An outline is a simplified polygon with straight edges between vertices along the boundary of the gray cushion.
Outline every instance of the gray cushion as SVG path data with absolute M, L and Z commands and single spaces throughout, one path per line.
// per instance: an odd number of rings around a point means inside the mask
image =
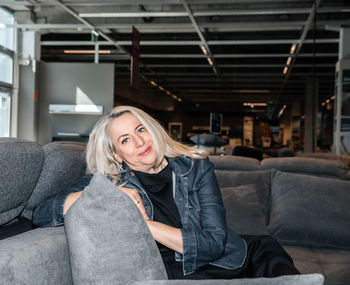
M 259 234 L 268 234 L 267 228 L 265 222 L 266 218 L 260 206 L 260 202 L 258 197 L 256 193 L 256 184 L 249 184 L 236 187 L 229 187 L 221 188 L 221 192 L 226 211 L 226 217 L 227 225 L 234 230 L 237 234 L 246 234 L 250 235 Z
M 244 279 L 222 280 L 179 280 L 157 281 L 152 281 L 136 282 L 133 284 L 142 285 L 167 285 L 165 284 L 174 285 L 197 285 L 195 284 L 204 285 L 258 285 L 320 285 L 324 284 L 324 277 L 320 274 L 310 274 L 306 275 L 298 275 L 284 276 L 273 278 L 258 278 L 250 279 L 248 278 Z
M 345 250 L 323 249 L 318 249 L 301 247 L 289 246 L 284 246 L 285 249 L 292 258 L 295 265 L 302 274 L 319 273 L 323 274 L 328 285 L 332 280 L 332 283 L 337 282 L 344 282 L 344 284 L 350 284 L 350 251 Z
M 264 159 L 261 163 L 261 169 L 275 169 L 287 172 L 297 173 L 304 174 L 334 178 L 338 178 L 345 179 L 348 169 L 346 165 L 342 162 L 337 160 L 330 160 L 314 158 L 302 157 L 285 157 L 281 158 L 268 158 Z
M 259 198 L 261 204 L 261 208 L 266 216 L 266 222 L 267 222 L 270 205 L 270 199 L 269 197 L 270 193 L 271 181 L 271 177 L 274 171 L 270 170 L 250 171 L 237 171 L 219 170 L 215 170 L 216 177 L 220 188 L 227 187 L 234 187 L 243 185 L 254 184 L 256 185 L 256 192 Z
M 270 222 L 268 226 L 269 231 L 277 238 L 286 244 L 291 245 L 300 245 L 312 247 L 320 247 L 346 249 L 350 249 L 350 213 L 349 209 L 350 201 L 350 182 L 335 179 L 315 177 L 306 175 L 277 172 L 272 182 L 271 197 L 272 202 L 270 214 Z
M 245 170 L 259 170 L 260 168 L 260 161 L 254 158 L 238 156 L 231 155 L 223 156 L 217 155 L 219 156 L 211 156 L 209 157 L 210 161 L 214 164 L 214 168 L 216 169 L 227 170 L 238 170 L 236 171 Z
M 0 138 L 0 204 L 0 226 L 16 218 L 23 209 L 36 184 L 43 166 L 44 154 L 42 148 L 39 144 L 33 142 L 11 138 Z
M 86 166 L 85 157 L 84 159 L 85 144 L 70 142 L 53 142 L 47 144 L 43 147 L 45 155 L 44 165 L 37 184 L 33 192 L 28 201 L 22 216 L 28 219 L 32 219 L 32 212 L 39 202 L 59 192 L 64 188 L 72 184 L 85 174 Z
M 71 273 L 69 262 L 69 257 L 65 233 L 63 227 L 57 227 L 55 228 L 40 228 L 23 233 L 0 241 L 0 283 L 8 285 L 29 284 L 55 285 L 68 284 L 72 284 Z
M 74 284 L 126 284 L 132 281 L 145 280 L 167 279 L 166 271 L 156 244 L 148 228 L 136 206 L 126 194 L 118 189 L 106 178 L 101 174 L 95 174 L 89 185 L 84 189 L 83 193 L 68 211 L 65 217 L 65 225 L 70 255 L 73 280 Z

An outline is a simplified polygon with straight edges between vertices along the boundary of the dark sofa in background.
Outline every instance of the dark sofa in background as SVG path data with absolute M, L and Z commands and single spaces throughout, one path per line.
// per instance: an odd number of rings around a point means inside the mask
M 303 274 L 320 273 L 324 274 L 327 284 L 350 284 L 350 214 L 348 208 L 350 201 L 350 184 L 348 167 L 337 161 L 307 158 L 275 158 L 259 161 L 252 158 L 229 156 L 211 156 L 211 160 L 214 164 L 226 207 L 228 224 L 240 234 L 271 234 L 281 242 L 294 259 L 297 267 Z M 35 143 L 16 139 L 8 139 L 0 138 L 0 145 L 0 196 L 0 276 L 2 284 L 72 284 L 72 274 L 66 236 L 64 227 L 42 228 L 31 229 L 32 210 L 41 200 L 59 191 L 83 175 L 86 167 L 83 156 L 85 145 L 81 143 L 55 142 L 42 146 Z M 288 277 L 272 280 L 265 279 L 250 281 L 254 284 L 322 284 L 319 275 L 303 275 L 314 280 L 308 283 Z M 218 281 L 167 281 L 148 281 L 148 284 L 223 284 Z M 231 280 L 224 284 L 250 284 L 245 280 Z

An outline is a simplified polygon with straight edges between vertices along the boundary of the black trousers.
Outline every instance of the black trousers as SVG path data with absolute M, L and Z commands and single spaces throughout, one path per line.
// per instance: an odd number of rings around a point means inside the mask
M 225 279 L 246 278 L 269 277 L 275 277 L 285 275 L 291 275 L 300 274 L 298 270 L 295 267 L 291 257 L 288 254 L 276 240 L 269 236 L 242 236 L 247 243 L 247 257 L 242 267 L 237 269 L 232 270 L 226 269 L 211 265 L 207 265 L 200 268 L 195 272 L 188 275 L 184 276 L 182 268 L 182 262 L 176 262 L 174 259 L 174 255 L 163 256 L 163 259 L 167 273 L 169 279 Z

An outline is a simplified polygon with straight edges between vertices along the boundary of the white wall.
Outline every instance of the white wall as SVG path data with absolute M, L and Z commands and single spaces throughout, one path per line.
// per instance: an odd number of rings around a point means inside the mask
M 75 63 L 41 63 L 39 73 L 39 143 L 45 144 L 51 141 L 52 137 L 57 135 L 58 132 L 69 133 L 78 133 L 87 136 L 100 116 L 92 115 L 65 115 L 49 114 L 49 104 L 89 104 L 102 105 L 104 113 L 108 113 L 113 108 L 114 98 L 114 64 Z

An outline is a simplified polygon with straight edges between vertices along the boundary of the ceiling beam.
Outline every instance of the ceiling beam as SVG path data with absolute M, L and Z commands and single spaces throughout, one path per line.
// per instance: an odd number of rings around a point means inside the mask
M 208 62 L 213 70 L 216 75 L 217 73 L 220 77 L 220 71 L 219 71 L 216 63 L 206 39 L 205 38 L 195 18 L 194 17 L 192 10 L 187 3 L 186 0 L 182 0 L 182 3 L 196 31 L 198 35 L 201 40 L 200 48 L 207 57 Z
M 218 16 L 231 16 L 264 15 L 297 14 L 310 14 L 312 8 L 292 8 L 276 9 L 272 8 L 270 9 L 239 9 L 231 10 L 233 9 L 221 10 L 193 11 L 191 10 L 192 15 L 195 17 Z M 85 18 L 132 18 L 155 17 L 186 17 L 188 16 L 187 12 L 178 11 L 176 12 L 163 11 L 161 12 L 138 12 L 101 12 L 79 13 L 79 16 Z M 350 7 L 338 7 L 324 7 L 318 10 L 318 13 L 331 13 L 344 12 L 348 9 L 350 9 Z
M 313 3 L 312 8 L 307 20 L 303 29 L 299 41 L 294 43 L 297 44 L 295 51 L 292 57 L 290 65 L 288 66 L 288 70 L 287 72 L 280 91 L 280 96 L 282 95 L 289 78 L 289 77 L 294 66 L 297 58 L 304 43 L 306 43 L 306 39 L 305 41 L 306 36 L 309 31 L 313 21 L 316 15 L 316 12 L 320 4 L 321 0 L 315 0 Z M 312 43 L 316 43 L 316 39 L 312 39 Z
M 207 41 L 207 45 L 263 45 L 288 44 L 292 44 L 299 41 L 299 39 L 282 39 L 284 40 L 276 39 L 272 40 L 213 40 Z M 163 46 L 192 46 L 190 45 L 200 46 L 202 42 L 197 40 L 141 40 L 139 45 L 148 46 L 156 46 L 154 45 Z M 92 46 L 96 44 L 92 41 L 41 41 L 41 46 Z M 121 45 L 125 45 L 130 46 L 132 43 L 132 41 L 116 41 L 113 40 L 109 41 L 99 41 L 99 45 L 103 46 L 114 45 L 120 48 Z M 329 38 L 327 39 L 316 39 L 316 43 L 320 44 L 325 43 L 334 43 L 339 44 L 339 38 Z M 310 39 L 308 40 L 303 40 L 303 43 L 312 44 L 314 40 Z
M 201 22 L 200 25 L 202 28 L 215 29 L 215 31 L 220 32 L 220 30 L 233 32 L 250 31 L 277 31 L 292 30 L 299 31 L 304 25 L 305 21 L 273 21 L 271 22 L 225 22 L 217 23 Z M 134 26 L 143 33 L 155 33 L 161 31 L 165 33 L 174 33 L 179 31 L 187 33 L 193 33 L 194 31 L 193 25 L 189 23 L 164 23 L 160 24 L 144 23 L 131 23 L 116 23 L 94 24 L 94 27 L 99 30 L 116 29 L 121 31 L 130 32 L 132 26 Z M 7 24 L 4 26 L 11 28 L 37 30 L 70 30 L 78 32 L 90 31 L 91 28 L 83 24 L 50 23 L 45 24 L 41 23 L 37 23 L 35 24 Z M 336 20 L 331 20 L 327 21 L 317 21 L 317 29 L 324 29 L 328 26 L 339 26 L 345 24 L 346 20 L 334 21 Z

